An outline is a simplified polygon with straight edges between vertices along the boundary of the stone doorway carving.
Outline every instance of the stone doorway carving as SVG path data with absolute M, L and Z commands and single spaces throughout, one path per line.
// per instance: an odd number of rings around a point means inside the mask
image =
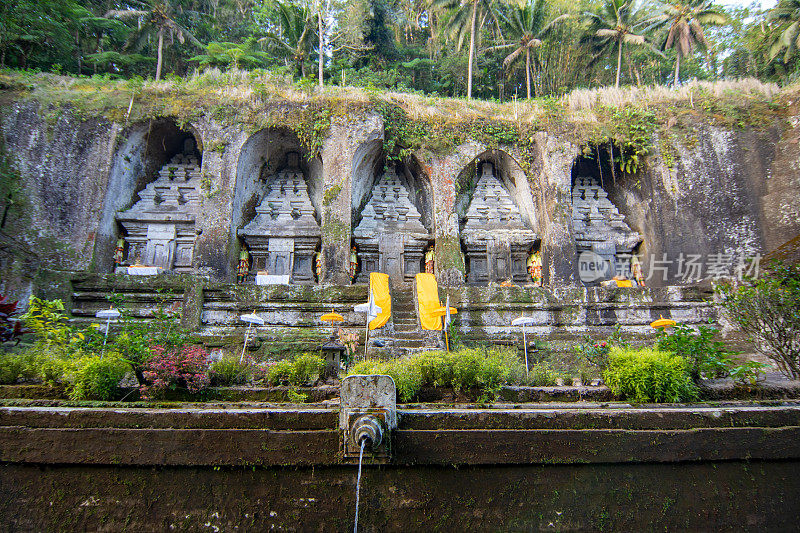
M 363 210 L 361 220 L 353 233 L 359 254 L 360 270 L 355 282 L 366 283 L 371 272 L 379 271 L 388 274 L 394 283 L 410 282 L 420 270 L 425 247 L 431 239 L 430 233 L 421 222 L 422 216 L 412 201 L 408 190 L 392 167 L 385 171 L 373 188 L 371 196 Z
M 524 224 L 519 209 L 496 174 L 494 164 L 490 162 L 485 161 L 478 164 L 479 177 L 463 222 L 462 237 L 465 245 L 468 275 L 467 279 L 468 283 L 481 284 L 508 280 L 517 283 L 527 283 L 531 281 L 526 268 L 526 262 L 531 248 L 538 239 L 537 234 Z
M 174 156 L 159 171 L 155 180 L 147 185 L 144 190 L 138 193 L 140 199 L 131 208 L 116 215 L 117 220 L 128 234 L 124 236 L 128 249 L 127 263 L 137 263 L 182 272 L 191 271 L 196 232 L 195 223 L 200 206 L 201 184 L 200 157 L 193 138 L 188 138 L 184 141 L 182 151 Z
M 300 284 L 314 284 L 313 257 L 321 242 L 321 229 L 314 216 L 315 212 L 309 197 L 305 176 L 299 166 L 299 154 L 295 152 L 287 152 L 285 167 L 276 174 L 267 178 L 267 191 L 256 209 L 256 215 L 253 220 L 238 231 L 238 235 L 244 240 L 252 255 L 250 278 L 260 271 L 265 271 L 271 275 L 282 276 L 290 276 L 290 282 Z
M 631 278 L 630 265 L 630 258 L 633 251 L 643 240 L 642 235 L 635 231 L 624 221 L 625 217 L 609 199 L 606 187 L 614 181 L 610 165 L 605 161 L 608 157 L 605 150 L 597 150 L 598 159 L 582 156 L 578 158 L 573 166 L 572 209 L 573 227 L 579 266 L 581 254 L 585 252 L 592 252 L 609 265 L 605 274 L 590 281 L 581 276 L 585 283 L 599 282 L 612 277 L 616 274 Z

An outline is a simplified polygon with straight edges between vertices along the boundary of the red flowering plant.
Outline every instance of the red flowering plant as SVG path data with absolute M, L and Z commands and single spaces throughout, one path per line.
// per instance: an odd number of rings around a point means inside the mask
M 198 392 L 209 385 L 208 363 L 208 352 L 200 346 L 192 345 L 167 346 L 163 345 L 150 345 L 151 357 L 143 364 L 142 373 L 145 383 L 139 386 L 142 398 L 147 400 L 162 396 L 167 389 L 185 388 L 192 392 Z
M 621 327 L 618 323 L 610 335 L 604 340 L 592 340 L 587 337 L 584 342 L 575 347 L 576 353 L 581 357 L 597 368 L 602 371 L 607 367 L 609 354 L 611 346 L 627 347 L 628 344 L 622 335 Z

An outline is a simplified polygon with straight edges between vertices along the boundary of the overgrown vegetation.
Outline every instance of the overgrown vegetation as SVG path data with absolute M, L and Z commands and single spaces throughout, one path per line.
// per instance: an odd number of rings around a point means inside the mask
M 690 374 L 690 364 L 686 358 L 652 348 L 628 349 L 615 346 L 610 349 L 607 368 L 603 371 L 603 379 L 615 395 L 621 398 L 639 402 L 677 402 L 695 400 L 699 394 Z
M 800 379 L 800 269 L 799 265 L 773 264 L 757 279 L 749 279 L 738 285 L 725 285 L 720 288 L 727 317 L 743 331 L 752 338 L 760 352 L 770 358 L 784 375 L 792 379 Z
M 560 96 L 576 88 L 618 84 L 655 85 L 693 78 L 705 79 L 754 77 L 785 83 L 797 74 L 797 47 L 793 45 L 797 20 L 793 3 L 785 0 L 769 11 L 755 8 L 718 8 L 705 1 L 627 3 L 620 0 L 578 2 L 533 0 L 520 4 L 503 0 L 475 4 L 475 17 L 470 5 L 452 1 L 411 3 L 393 2 L 301 2 L 286 0 L 272 2 L 151 0 L 128 3 L 68 0 L 22 0 L 0 6 L 0 67 L 29 68 L 76 75 L 168 78 L 187 74 L 197 67 L 271 69 L 295 82 L 300 91 L 322 86 L 355 86 L 442 96 L 507 100 L 535 96 Z
M 669 351 L 686 358 L 689 362 L 690 374 L 696 383 L 702 379 L 731 377 L 737 382 L 743 385 L 753 385 L 757 382 L 764 371 L 764 365 L 755 361 L 741 361 L 736 358 L 736 354 L 727 350 L 722 342 L 715 340 L 718 330 L 710 326 L 701 325 L 696 328 L 683 324 L 676 324 L 668 333 L 662 328 L 656 345 L 660 350 Z
M 482 349 L 474 348 L 450 352 L 433 351 L 393 360 L 368 360 L 357 363 L 350 369 L 349 374 L 386 374 L 394 379 L 399 400 L 403 402 L 408 402 L 414 399 L 422 387 L 445 387 L 452 388 L 456 391 L 469 391 L 485 400 L 493 400 L 503 385 L 521 383 L 525 375 L 525 369 L 515 350 L 496 348 Z
M 292 360 L 287 359 L 276 362 L 269 367 L 265 378 L 265 382 L 272 385 L 288 385 L 299 386 L 312 385 L 318 380 L 326 362 L 319 356 L 309 354 L 305 354 Z

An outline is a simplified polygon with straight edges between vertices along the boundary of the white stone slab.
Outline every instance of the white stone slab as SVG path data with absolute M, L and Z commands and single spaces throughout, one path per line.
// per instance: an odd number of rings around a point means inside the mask
M 289 284 L 290 280 L 290 275 L 274 275 L 256 274 L 256 285 L 288 284 Z
M 163 269 L 159 267 L 151 266 L 128 266 L 127 269 L 127 273 L 130 275 L 148 276 L 155 275 L 159 274 Z

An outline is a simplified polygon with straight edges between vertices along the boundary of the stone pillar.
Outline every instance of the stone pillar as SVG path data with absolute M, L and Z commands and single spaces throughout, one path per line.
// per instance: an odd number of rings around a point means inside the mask
M 237 132 L 234 137 L 220 125 L 207 119 L 201 119 L 196 126 L 201 136 L 197 141 L 202 144 L 202 158 L 201 173 L 203 184 L 200 201 L 201 205 L 196 221 L 196 235 L 193 264 L 195 272 L 220 281 L 234 281 L 238 256 L 231 247 L 231 237 L 230 224 L 232 213 L 232 204 L 236 180 L 236 167 L 239 153 L 243 144 L 247 137 L 244 132 Z M 225 147 L 223 152 L 214 148 Z
M 456 153 L 433 158 L 431 164 L 427 169 L 431 178 L 433 194 L 435 249 L 435 273 L 441 284 L 458 285 L 465 283 L 465 259 L 462 252 L 458 217 L 456 213 L 456 179 L 466 165 L 485 148 L 475 143 L 469 143 L 458 148 Z
M 572 226 L 571 187 L 571 170 L 574 160 L 579 153 L 578 147 L 541 132 L 536 134 L 535 141 L 542 163 L 542 170 L 539 177 L 543 198 L 544 212 L 539 220 L 543 233 L 541 246 L 544 278 L 551 287 L 580 284 L 577 278 L 576 249 Z
M 350 247 L 352 232 L 351 210 L 352 192 L 352 176 L 354 160 L 369 143 L 383 138 L 383 125 L 381 117 L 372 114 L 360 123 L 334 120 L 331 125 L 330 133 L 323 144 L 322 156 L 323 166 L 322 247 L 324 258 L 322 282 L 339 285 L 350 284 L 349 271 Z

